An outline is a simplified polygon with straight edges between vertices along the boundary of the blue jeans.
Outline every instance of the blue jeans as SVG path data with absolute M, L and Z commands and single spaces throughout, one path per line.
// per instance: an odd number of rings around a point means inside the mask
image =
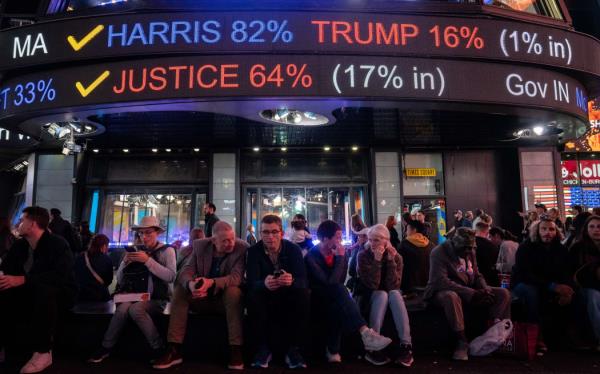
M 526 317 L 527 322 L 536 324 L 540 324 L 541 320 L 540 313 L 540 304 L 542 296 L 540 291 L 538 287 L 528 284 L 522 283 L 518 283 L 512 290 L 513 294 L 520 298 L 525 305 L 527 318 Z
M 367 325 L 366 321 L 362 317 L 358 306 L 351 297 L 349 292 L 343 284 L 335 284 L 324 287 L 313 289 L 313 294 L 319 304 L 324 306 L 327 314 L 327 348 L 330 353 L 339 353 L 341 345 L 341 337 L 343 332 L 358 332 L 361 327 Z
M 158 300 L 132 302 L 118 304 L 103 339 L 102 346 L 105 348 L 110 349 L 115 346 L 122 331 L 129 316 L 141 330 L 152 349 L 159 349 L 162 345 L 162 339 L 152 319 L 151 315 L 157 315 L 163 312 L 166 302 Z
M 400 290 L 392 290 L 388 292 L 380 290 L 375 290 L 371 296 L 370 321 L 370 327 L 377 332 L 380 333 L 388 307 L 390 308 L 398 335 L 401 344 L 412 344 L 411 341 L 410 329 L 408 313 Z
M 598 342 L 600 342 L 600 291 L 590 288 L 586 288 L 582 290 L 586 303 L 586 309 L 588 317 L 592 326 L 593 331 Z

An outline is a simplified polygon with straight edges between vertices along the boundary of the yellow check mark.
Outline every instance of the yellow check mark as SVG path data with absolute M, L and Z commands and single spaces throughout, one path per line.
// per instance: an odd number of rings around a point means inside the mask
M 76 52 L 83 48 L 88 43 L 104 29 L 104 25 L 98 25 L 84 37 L 81 41 L 77 41 L 72 35 L 67 36 L 67 41 Z
M 75 85 L 77 89 L 82 96 L 82 97 L 86 97 L 93 91 L 110 75 L 110 71 L 104 71 L 95 81 L 90 84 L 87 88 L 83 86 L 81 82 L 77 81 Z

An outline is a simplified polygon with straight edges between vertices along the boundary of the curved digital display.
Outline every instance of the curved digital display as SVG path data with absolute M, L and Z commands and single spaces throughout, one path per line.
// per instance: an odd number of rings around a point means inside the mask
M 595 39 L 582 34 L 533 24 L 492 19 L 422 15 L 326 12 L 236 12 L 133 14 L 52 21 L 0 32 L 0 70 L 9 70 L 21 67 L 90 59 L 173 54 L 276 53 L 338 54 L 483 59 L 520 62 L 564 68 L 600 76 L 600 43 Z
M 141 102 L 157 100 L 219 98 L 233 99 L 245 97 L 296 97 L 317 98 L 322 97 L 373 100 L 416 100 L 438 102 L 488 103 L 562 111 L 585 120 L 587 116 L 587 94 L 582 84 L 567 75 L 543 69 L 503 64 L 411 58 L 342 56 L 263 55 L 219 55 L 138 60 L 78 67 L 32 74 L 4 82 L 0 89 L 0 118 L 13 115 L 58 108 L 129 102 Z

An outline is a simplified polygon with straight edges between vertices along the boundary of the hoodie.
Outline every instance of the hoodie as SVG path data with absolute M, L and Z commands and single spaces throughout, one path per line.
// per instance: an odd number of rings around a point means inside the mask
M 429 239 L 423 234 L 417 233 L 407 237 L 400 243 L 399 252 L 404 261 L 404 268 L 401 288 L 403 292 L 414 292 L 416 288 L 425 287 L 427 283 L 429 275 L 429 256 L 433 246 Z

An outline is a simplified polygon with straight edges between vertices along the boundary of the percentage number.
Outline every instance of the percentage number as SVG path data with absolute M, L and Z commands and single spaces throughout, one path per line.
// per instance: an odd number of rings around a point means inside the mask
M 290 43 L 293 41 L 294 36 L 293 32 L 287 29 L 288 24 L 287 20 L 280 21 L 274 20 L 263 21 L 259 20 L 255 20 L 248 22 L 240 20 L 236 20 L 232 24 L 233 31 L 231 33 L 231 38 L 234 43 L 265 43 L 266 39 L 262 36 L 265 34 L 270 34 L 270 39 L 271 43 L 279 43 L 277 42 Z
M 391 87 L 398 89 L 402 88 L 403 84 L 403 79 L 397 72 L 397 66 L 395 65 L 390 68 L 385 65 L 359 65 L 358 73 L 364 73 L 359 80 L 362 78 L 362 84 L 363 88 L 369 88 L 370 82 L 374 72 L 376 72 L 377 76 L 383 79 L 383 88 L 387 89 Z M 349 76 L 350 87 L 354 88 L 356 85 L 357 68 L 353 64 L 343 71 Z
M 311 75 L 306 72 L 307 64 L 300 65 L 292 64 L 285 65 L 277 64 L 274 68 L 269 71 L 265 65 L 257 64 L 250 69 L 250 82 L 253 87 L 257 88 L 261 88 L 268 84 L 273 84 L 277 87 L 281 87 L 287 78 L 294 79 L 290 87 L 295 88 L 299 85 L 304 88 L 310 88 L 313 83 L 313 79 Z
M 541 55 L 543 52 L 543 48 L 542 44 L 538 40 L 538 34 L 536 33 L 514 31 L 509 34 L 509 39 L 512 40 L 515 52 L 519 52 L 522 44 L 526 49 L 526 53 L 529 54 Z
M 44 80 L 40 80 L 36 82 L 30 82 L 23 84 L 19 84 L 14 87 L 15 98 L 13 100 L 13 104 L 16 106 L 20 106 L 24 104 L 31 104 L 37 101 L 41 103 L 47 101 L 54 101 L 57 92 L 52 87 L 52 77 L 48 81 Z
M 475 48 L 479 50 L 485 48 L 485 42 L 483 37 L 479 36 L 479 28 L 475 27 L 471 28 L 467 26 L 463 26 L 459 27 L 455 26 L 447 26 L 442 29 L 438 24 L 428 31 L 434 36 L 435 46 L 438 48 L 443 45 L 450 48 L 456 48 L 462 45 L 467 49 Z

